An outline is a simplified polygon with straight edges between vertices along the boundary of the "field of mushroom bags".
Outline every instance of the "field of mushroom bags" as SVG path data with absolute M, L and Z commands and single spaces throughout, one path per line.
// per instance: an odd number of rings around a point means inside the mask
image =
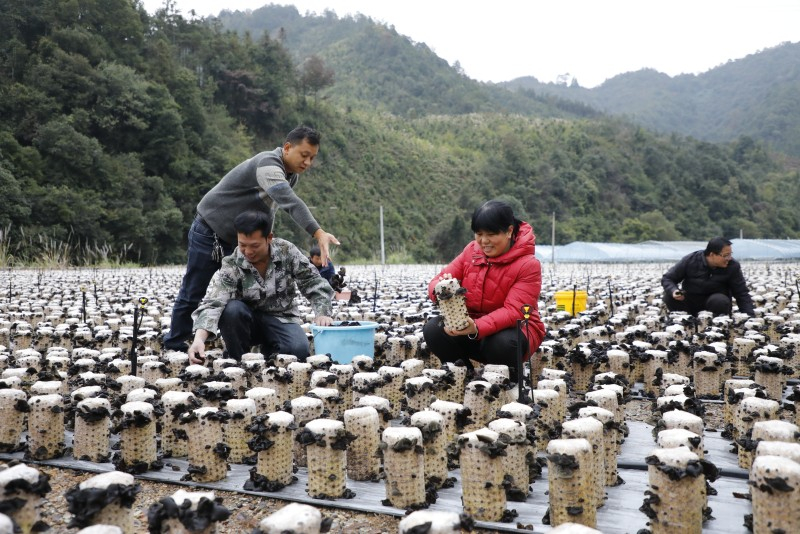
M 667 314 L 661 303 L 660 278 L 668 264 L 543 264 L 543 290 L 538 307 L 549 334 L 525 372 L 521 399 L 514 372 L 502 366 L 443 365 L 426 348 L 421 333 L 423 322 L 440 312 L 427 298 L 427 286 L 438 266 L 348 266 L 345 281 L 355 299 L 335 301 L 335 321 L 376 321 L 374 353 L 343 362 L 318 353 L 304 363 L 289 355 L 246 354 L 241 362 L 225 359 L 221 343 L 210 346 L 207 366 L 189 366 L 186 354 L 160 350 L 182 271 L 178 268 L 34 270 L 0 271 L 0 459 L 10 467 L 0 471 L 0 531 L 7 515 L 24 531 L 36 530 L 42 501 L 68 499 L 74 530 L 103 522 L 133 532 L 129 515 L 136 478 L 175 484 L 175 492 L 151 504 L 150 531 L 175 532 L 192 524 L 211 529 L 229 517 L 223 503 L 214 502 L 214 489 L 297 502 L 260 523 L 260 532 L 313 532 L 325 529 L 325 514 L 336 508 L 403 516 L 400 532 L 457 532 L 474 527 L 499 531 L 571 532 L 566 524 L 583 524 L 605 533 L 650 532 L 800 532 L 800 437 L 796 409 L 800 399 L 800 265 L 793 263 L 743 263 L 757 310 L 757 317 Z M 98 474 L 65 495 L 53 495 L 37 466 L 72 468 Z M 555 301 L 555 292 L 587 291 L 586 309 L 573 316 Z M 626 403 L 647 403 L 646 415 L 625 418 Z

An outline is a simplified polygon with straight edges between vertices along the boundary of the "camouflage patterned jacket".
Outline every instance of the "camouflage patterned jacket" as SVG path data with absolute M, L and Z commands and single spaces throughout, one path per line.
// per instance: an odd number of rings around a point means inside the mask
M 303 323 L 296 301 L 297 289 L 308 299 L 316 315 L 331 316 L 333 291 L 326 280 L 321 277 L 317 269 L 299 249 L 286 240 L 274 238 L 270 246 L 270 260 L 264 279 L 237 248 L 233 254 L 223 258 L 221 268 L 215 274 L 210 283 L 205 296 L 192 316 L 194 321 L 193 330 L 203 329 L 213 334 L 217 333 L 219 318 L 229 300 L 242 300 L 252 309 L 270 314 L 285 322 Z

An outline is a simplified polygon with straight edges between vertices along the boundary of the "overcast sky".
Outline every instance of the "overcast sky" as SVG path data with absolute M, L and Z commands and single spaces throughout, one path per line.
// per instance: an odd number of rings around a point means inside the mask
M 584 87 L 593 87 L 618 74 L 650 67 L 671 76 L 685 73 L 698 74 L 725 63 L 782 43 L 800 41 L 800 0 L 510 0 L 490 2 L 468 2 L 452 0 L 297 0 L 293 2 L 256 0 L 175 0 L 176 9 L 187 18 L 193 9 L 199 16 L 217 15 L 221 9 L 240 10 L 254 9 L 270 3 L 296 6 L 301 14 L 322 12 L 329 8 L 339 16 L 360 13 L 393 26 L 401 34 L 428 45 L 436 54 L 452 64 L 457 60 L 468 76 L 481 81 L 501 82 L 524 76 L 533 76 L 543 82 L 554 82 L 559 75 L 570 74 Z M 143 0 L 144 6 L 151 13 L 164 5 L 164 0 Z

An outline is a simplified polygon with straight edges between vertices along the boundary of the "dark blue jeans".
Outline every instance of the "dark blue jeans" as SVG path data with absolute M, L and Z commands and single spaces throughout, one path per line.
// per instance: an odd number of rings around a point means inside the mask
M 191 315 L 197 308 L 205 294 L 210 281 L 214 274 L 220 267 L 220 263 L 212 259 L 212 249 L 214 242 L 214 231 L 200 219 L 196 217 L 188 233 L 187 265 L 180 289 L 173 306 L 170 329 L 163 342 L 164 348 L 171 350 L 185 351 L 189 348 L 185 342 L 191 338 L 193 333 L 193 323 Z M 225 255 L 231 254 L 236 247 L 220 240 Z
M 220 316 L 219 329 L 230 358 L 241 360 L 242 354 L 249 352 L 254 345 L 260 345 L 262 353 L 266 356 L 276 353 L 285 354 L 294 354 L 301 361 L 305 361 L 309 353 L 309 344 L 306 335 L 301 326 L 295 323 L 285 323 L 273 316 L 252 309 L 244 302 L 237 300 L 230 300 Z
M 443 362 L 454 362 L 460 359 L 468 363 L 467 357 L 485 364 L 496 364 L 507 365 L 513 373 L 516 368 L 518 342 L 517 329 L 513 328 L 502 330 L 494 334 L 478 340 L 472 340 L 465 336 L 450 336 L 444 332 L 443 324 L 439 316 L 428 320 L 423 329 L 423 335 L 429 350 Z M 523 334 L 521 337 L 523 354 L 528 352 L 528 340 Z

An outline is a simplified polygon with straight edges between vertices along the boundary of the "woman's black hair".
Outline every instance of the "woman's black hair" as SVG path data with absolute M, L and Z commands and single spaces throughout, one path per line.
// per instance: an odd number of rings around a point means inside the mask
M 509 226 L 513 226 L 513 232 L 512 237 L 516 237 L 521 221 L 514 216 L 513 209 L 508 203 L 500 200 L 489 200 L 474 210 L 472 217 L 471 228 L 473 232 L 484 231 L 495 233 L 506 232 Z

